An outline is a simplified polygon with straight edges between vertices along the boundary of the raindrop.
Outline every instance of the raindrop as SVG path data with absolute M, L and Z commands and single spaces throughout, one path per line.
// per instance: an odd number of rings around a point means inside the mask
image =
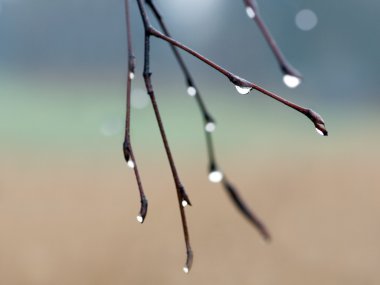
M 286 73 L 283 77 L 283 81 L 285 85 L 286 85 L 290 88 L 295 88 L 301 83 L 301 79 L 295 76 L 287 74 Z
M 183 272 L 187 274 L 188 272 L 189 274 L 189 269 L 186 265 L 184 268 L 183 266 Z
M 252 89 L 251 87 L 243 87 L 236 85 L 235 86 L 235 87 L 239 94 L 245 95 L 249 93 Z
M 136 218 L 139 223 L 143 223 L 144 220 L 142 216 L 140 215 L 139 214 Z
M 216 128 L 216 124 L 213 122 L 209 122 L 205 125 L 205 129 L 207 132 L 211 132 L 210 133 L 215 131 Z
M 246 12 L 248 17 L 252 19 L 256 16 L 256 14 L 254 10 L 250 7 L 246 7 Z
M 309 31 L 313 29 L 317 25 L 318 21 L 318 19 L 315 13 L 311 10 L 307 9 L 302 9 L 304 10 L 299 11 L 296 16 L 295 18 L 295 22 L 298 28 L 304 31 Z
M 187 89 L 187 91 L 188 95 L 193 97 L 194 96 L 197 94 L 197 91 L 195 87 L 191 86 L 190 85 Z
M 324 132 L 321 130 L 317 128 L 316 127 L 316 131 L 319 135 L 324 136 L 325 136 Z
M 135 74 L 132 72 L 129 73 L 129 77 L 132 81 L 135 77 Z
M 127 163 L 128 166 L 133 169 L 134 167 L 135 169 L 135 164 L 133 160 L 131 159 L 129 159 Z
M 208 177 L 210 182 L 217 183 L 221 182 L 223 178 L 223 176 L 222 172 L 218 171 L 219 170 L 215 170 L 211 172 L 210 172 Z
M 182 204 L 181 202 L 182 206 L 183 207 L 184 207 L 188 206 L 188 202 L 186 200 L 182 200 Z

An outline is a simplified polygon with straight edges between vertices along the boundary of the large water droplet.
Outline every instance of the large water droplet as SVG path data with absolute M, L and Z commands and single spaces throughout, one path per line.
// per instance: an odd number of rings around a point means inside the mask
M 283 77 L 283 82 L 290 88 L 295 88 L 301 83 L 301 79 L 295 76 L 287 74 L 286 73 Z
M 139 214 L 136 218 L 139 223 L 143 223 L 144 220 L 142 216 L 140 215 Z
M 210 133 L 215 131 L 216 128 L 216 124 L 213 122 L 209 122 L 205 125 L 205 129 L 207 132 L 211 132 Z
M 189 268 L 186 266 L 183 267 L 183 272 L 187 274 L 188 272 L 189 274 Z
M 324 136 L 325 136 L 324 132 L 321 130 L 317 128 L 316 127 L 316 131 L 319 135 Z
M 129 77 L 132 81 L 135 77 L 135 74 L 132 72 L 129 73 Z
M 187 89 L 187 91 L 188 95 L 193 97 L 194 96 L 197 94 L 197 91 L 195 87 L 191 86 L 190 85 Z
M 217 183 L 221 182 L 223 178 L 223 173 L 218 170 L 212 170 L 214 171 L 210 172 L 208 177 L 210 182 Z
M 236 85 L 235 86 L 235 87 L 239 94 L 245 95 L 249 93 L 252 89 L 251 87 L 243 87 Z
M 133 160 L 131 159 L 129 159 L 127 163 L 128 167 L 133 168 L 131 169 L 135 168 L 135 164 Z
M 256 15 L 255 10 L 250 7 L 246 7 L 246 13 L 249 18 L 253 19 Z

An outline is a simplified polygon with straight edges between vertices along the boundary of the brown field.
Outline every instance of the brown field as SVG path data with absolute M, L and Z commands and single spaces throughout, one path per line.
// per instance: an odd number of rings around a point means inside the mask
M 298 147 L 302 141 L 283 150 L 275 148 L 275 143 L 270 143 L 265 151 L 252 151 L 248 143 L 239 145 L 239 153 L 224 153 L 225 169 L 246 199 L 266 222 L 273 236 L 273 243 L 265 244 L 251 227 L 233 208 L 221 188 L 206 181 L 203 152 L 194 154 L 177 152 L 177 161 L 194 206 L 187 210 L 195 258 L 192 272 L 188 276 L 182 273 L 185 254 L 176 197 L 168 168 L 159 143 L 156 151 L 140 157 L 145 187 L 150 203 L 148 218 L 142 226 L 134 220 L 138 210 L 138 199 L 134 178 L 122 160 L 118 148 L 101 152 L 67 149 L 57 147 L 46 150 L 41 146 L 33 151 L 13 147 L 0 161 L 0 284 L 54 285 L 166 284 L 287 284 L 291 285 L 368 284 L 380 284 L 379 264 L 380 260 L 379 152 L 377 148 L 378 136 L 362 131 L 363 135 L 347 142 L 345 134 L 319 146 L 312 144 L 311 149 Z

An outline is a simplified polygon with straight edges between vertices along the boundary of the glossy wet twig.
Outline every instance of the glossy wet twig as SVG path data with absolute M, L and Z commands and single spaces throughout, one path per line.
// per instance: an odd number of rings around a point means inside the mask
M 177 49 L 174 45 L 170 44 L 170 46 L 179 65 L 183 73 L 189 94 L 193 90 L 193 94 L 188 95 L 194 96 L 203 118 L 204 126 L 203 130 L 205 134 L 209 164 L 209 174 L 211 182 L 222 182 L 222 184 L 231 199 L 238 209 L 257 229 L 260 232 L 264 239 L 269 240 L 270 236 L 268 231 L 264 225 L 256 215 L 246 206 L 236 189 L 227 180 L 225 173 L 222 173 L 217 165 L 215 155 L 215 150 L 212 137 L 212 133 L 214 130 L 216 125 L 214 120 L 208 111 L 203 100 L 200 92 L 198 88 L 195 84 L 193 78 L 182 57 Z M 146 4 L 150 7 L 160 26 L 165 35 L 170 37 L 169 31 L 162 16 L 153 1 L 154 0 L 145 0 Z M 215 181 L 212 180 L 213 174 L 216 178 Z
M 272 51 L 282 72 L 284 76 L 284 83 L 290 87 L 296 87 L 301 82 L 302 76 L 298 70 L 297 70 L 288 62 L 275 41 L 265 23 L 263 20 L 259 10 L 257 2 L 254 0 L 243 0 L 246 10 L 247 16 L 254 21 L 255 21 L 260 30 Z M 286 80 L 286 76 L 290 76 L 295 77 L 294 80 L 298 79 L 295 85 L 290 86 L 289 85 Z
M 180 212 L 183 229 L 186 248 L 186 254 L 187 256 L 185 265 L 183 269 L 185 273 L 189 272 L 191 268 L 193 260 L 193 253 L 191 248 L 187 222 L 185 211 L 185 207 L 192 204 L 191 203 L 180 180 L 168 142 L 158 107 L 151 79 L 150 64 L 150 39 L 151 35 L 149 32 L 150 23 L 144 5 L 143 0 L 138 0 L 139 9 L 143 22 L 145 30 L 144 57 L 144 68 L 143 75 L 147 92 L 150 97 L 156 118 L 169 162 L 175 184 Z
M 139 191 L 140 199 L 141 204 L 139 213 L 137 219 L 140 223 L 144 222 L 147 212 L 148 208 L 148 202 L 145 195 L 142 184 L 137 164 L 131 144 L 130 131 L 131 105 L 131 96 L 132 80 L 136 74 L 134 73 L 135 67 L 135 57 L 133 53 L 132 42 L 131 27 L 130 23 L 129 6 L 129 0 L 125 0 L 126 29 L 127 33 L 128 59 L 127 85 L 126 92 L 126 110 L 125 133 L 123 147 L 124 156 L 127 163 L 129 167 L 133 168 L 135 175 Z
M 205 130 L 210 168 L 209 179 L 213 182 L 221 182 L 229 196 L 240 211 L 259 231 L 266 240 L 270 239 L 269 233 L 265 226 L 246 205 L 234 187 L 219 169 L 216 163 L 215 154 L 211 133 L 215 128 L 215 122 L 208 111 L 197 87 L 179 52 L 179 49 L 189 53 L 226 77 L 236 88 L 239 93 L 247 94 L 253 89 L 295 110 L 309 118 L 314 125 L 318 133 L 325 136 L 328 134 L 322 117 L 313 110 L 298 105 L 281 97 L 276 94 L 234 74 L 194 50 L 171 37 L 163 19 L 152 0 L 137 0 L 139 12 L 143 23 L 145 35 L 144 42 L 144 67 L 143 76 L 147 92 L 150 98 L 168 159 L 175 184 L 185 241 L 187 258 L 183 269 L 186 273 L 190 271 L 193 260 L 193 253 L 191 248 L 188 227 L 184 208 L 191 203 L 180 180 L 169 145 L 153 88 L 150 69 L 150 48 L 151 36 L 168 42 L 181 68 L 186 80 L 188 94 L 195 97 L 203 117 Z M 127 105 L 126 128 L 124 147 L 124 154 L 129 166 L 133 165 L 139 187 L 141 200 L 140 221 L 144 221 L 147 208 L 147 202 L 142 187 L 130 141 L 130 103 L 131 81 L 134 75 L 134 57 L 132 52 L 128 5 L 128 0 L 125 0 L 126 6 L 128 51 Z M 300 78 L 300 74 L 288 64 L 269 33 L 258 12 L 255 1 L 249 0 L 244 0 L 248 17 L 255 19 L 273 51 L 285 75 Z M 146 11 L 145 5 L 149 6 L 157 19 L 163 32 L 161 32 L 152 26 Z M 290 85 L 294 85 L 295 79 L 291 77 L 292 81 Z

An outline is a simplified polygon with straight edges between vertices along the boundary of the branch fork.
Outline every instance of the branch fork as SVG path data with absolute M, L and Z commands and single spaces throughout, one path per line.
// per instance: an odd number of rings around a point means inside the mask
M 241 213 L 257 230 L 264 240 L 270 241 L 270 234 L 265 225 L 249 208 L 243 200 L 238 192 L 217 165 L 212 135 L 216 127 L 215 121 L 206 107 L 200 92 L 192 76 L 179 51 L 181 50 L 190 54 L 227 78 L 241 94 L 247 94 L 253 89 L 299 112 L 309 118 L 314 125 L 318 133 L 324 136 L 328 135 L 324 121 L 320 115 L 311 109 L 300 106 L 283 98 L 278 95 L 232 73 L 196 51 L 172 38 L 164 21 L 153 0 L 136 0 L 145 31 L 144 58 L 144 67 L 143 76 L 147 92 L 150 98 L 173 177 L 177 195 L 186 249 L 186 261 L 183 271 L 188 274 L 193 264 L 193 253 L 190 243 L 190 238 L 185 211 L 185 207 L 192 205 L 183 185 L 180 180 L 166 134 L 159 110 L 151 78 L 150 65 L 150 40 L 152 36 L 168 43 L 176 59 L 183 74 L 187 88 L 187 93 L 195 99 L 203 118 L 209 165 L 209 181 L 216 183 L 220 183 L 234 204 Z M 131 87 L 136 63 L 133 52 L 129 8 L 129 0 L 125 0 L 125 6 L 128 54 L 128 70 L 126 94 L 127 99 L 126 110 L 126 122 L 125 135 L 123 147 L 124 157 L 130 167 L 134 169 L 140 196 L 141 207 L 137 219 L 140 223 L 144 222 L 148 208 L 148 202 L 145 195 L 130 139 L 131 95 Z M 256 1 L 252 0 L 243 0 L 248 17 L 256 23 L 272 51 L 283 74 L 283 82 L 292 89 L 301 83 L 302 75 L 293 67 L 286 60 L 262 19 Z M 145 5 L 147 5 L 158 22 L 162 32 L 152 26 L 146 11 Z

